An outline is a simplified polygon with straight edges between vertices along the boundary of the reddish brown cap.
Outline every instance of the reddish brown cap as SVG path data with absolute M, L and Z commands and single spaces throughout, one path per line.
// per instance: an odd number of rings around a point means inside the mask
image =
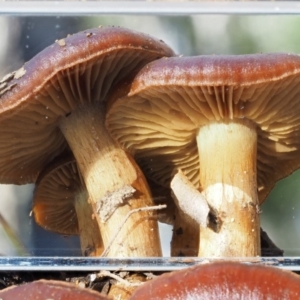
M 97 256 L 102 254 L 103 250 L 103 243 L 97 222 L 93 216 L 93 212 L 88 193 L 82 180 L 74 157 L 70 154 L 66 154 L 53 160 L 40 174 L 37 180 L 33 201 L 33 214 L 36 222 L 42 227 L 47 230 L 66 235 L 79 235 L 82 252 L 85 256 Z
M 220 263 L 212 263 L 189 268 L 162 275 L 146 283 L 137 289 L 130 300 L 151 299 L 151 300 L 188 299 L 199 299 L 203 300 L 210 299 L 234 300 L 243 299 L 254 299 L 258 300 L 269 299 L 287 299 L 292 300 L 300 299 L 300 276 L 291 272 L 281 270 L 277 268 L 258 265 L 249 265 L 240 263 L 228 262 L 222 262 Z
M 235 119 L 249 119 L 257 128 L 257 179 L 260 203 L 264 200 L 276 181 L 290 174 L 300 167 L 300 56 L 289 54 L 254 54 L 256 55 L 182 57 L 164 58 L 148 64 L 139 72 L 132 83 L 128 96 L 119 99 L 112 104 L 109 110 L 106 124 L 111 134 L 118 142 L 132 153 L 146 174 L 158 183 L 168 186 L 175 169 L 181 169 L 195 185 L 199 187 L 199 164 L 197 146 L 195 137 L 200 127 L 211 122 L 225 122 Z
M 33 201 L 33 211 L 36 222 L 41 226 L 46 229 L 57 233 L 69 235 L 79 235 L 78 220 L 75 208 L 75 203 L 76 197 L 81 197 L 84 193 L 87 200 L 88 196 L 87 193 L 80 179 L 75 160 L 71 155 L 67 157 L 61 157 L 50 164 L 40 175 L 37 180 Z
M 35 181 L 39 173 L 54 157 L 58 156 L 68 148 L 67 144 L 57 125 L 61 116 L 66 116 L 77 107 L 90 103 L 106 101 L 106 97 L 110 89 L 118 82 L 127 76 L 136 72 L 147 63 L 161 57 L 173 55 L 173 51 L 163 42 L 144 34 L 122 28 L 112 27 L 101 27 L 87 30 L 67 37 L 56 42 L 45 49 L 24 65 L 21 69 L 6 76 L 0 83 L 0 182 L 7 183 L 23 184 Z
M 85 289 L 80 288 L 75 285 L 70 283 L 51 280 L 40 280 L 18 286 L 13 286 L 0 291 L 0 296 L 1 300 L 43 300 L 47 299 L 66 300 L 104 300 L 109 298 L 97 292 L 91 290 Z

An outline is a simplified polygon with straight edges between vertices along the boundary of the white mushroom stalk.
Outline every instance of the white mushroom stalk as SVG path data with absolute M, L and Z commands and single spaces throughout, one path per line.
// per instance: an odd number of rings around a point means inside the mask
M 217 211 L 222 221 L 221 228 L 219 232 L 203 227 L 201 228 L 199 256 L 215 256 L 219 257 L 225 254 L 227 256 L 236 256 L 238 252 L 242 256 L 255 256 L 260 255 L 260 238 L 258 209 L 259 205 L 257 193 L 256 176 L 256 167 L 257 135 L 255 125 L 244 119 L 242 120 L 230 121 L 222 123 L 210 123 L 201 127 L 196 138 L 199 152 L 200 180 L 202 193 L 212 208 Z
M 80 239 L 80 243 L 82 255 L 87 256 L 100 256 L 104 249 L 99 227 L 95 218 L 91 218 L 93 213 L 91 205 L 88 203 L 90 202 L 88 194 L 86 190 L 82 190 L 78 194 L 75 199 L 74 205 L 78 220 L 78 234 Z
M 86 186 L 93 209 L 94 214 L 90 216 L 96 218 L 99 226 L 104 246 L 108 245 L 119 224 L 131 210 L 152 205 L 152 198 L 143 175 L 140 170 L 135 164 L 133 159 L 113 141 L 104 126 L 103 108 L 98 103 L 75 111 L 67 117 L 61 119 L 60 124 L 60 128 L 72 150 Z M 158 237 L 152 232 L 158 232 L 157 222 L 155 215 L 152 211 L 146 211 L 133 215 L 120 230 L 113 247 L 111 246 L 107 256 L 116 257 L 138 256 L 142 255 L 148 257 L 161 255 L 160 243 Z M 126 193 L 124 187 L 132 187 L 132 193 Z M 109 216 L 106 218 L 101 218 L 101 215 Z M 110 199 L 106 196 L 110 192 Z M 120 193 L 123 189 L 125 194 Z M 113 200 L 110 202 L 106 200 Z

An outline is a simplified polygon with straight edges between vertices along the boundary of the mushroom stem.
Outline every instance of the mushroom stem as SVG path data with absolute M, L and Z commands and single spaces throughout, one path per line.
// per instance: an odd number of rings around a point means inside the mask
M 104 246 L 106 248 L 118 225 L 132 209 L 154 205 L 145 178 L 133 159 L 112 140 L 104 125 L 104 110 L 100 103 L 82 107 L 72 112 L 71 115 L 61 119 L 60 124 L 61 130 L 69 144 L 75 157 L 90 198 L 93 210 L 94 217 L 96 217 L 100 230 Z M 142 257 L 161 256 L 157 219 L 154 211 L 144 211 L 132 216 L 126 223 L 121 230 L 113 246 L 112 245 L 108 254 L 109 257 Z
M 182 211 L 177 207 L 176 211 L 174 223 L 173 232 L 171 243 L 171 256 L 198 256 L 199 239 L 200 235 L 200 230 L 199 224 L 188 215 Z
M 102 240 L 96 220 L 92 219 L 92 214 L 93 214 L 91 206 L 88 203 L 88 196 L 86 191 L 81 191 L 76 197 L 74 204 L 77 216 L 78 222 L 80 241 L 81 249 L 83 255 L 88 256 L 100 256 L 103 251 L 103 244 Z
M 197 141 L 199 154 L 200 172 L 200 183 L 202 192 L 210 206 L 216 211 L 221 222 L 221 227 L 218 233 L 209 228 L 201 228 L 201 235 L 199 251 L 199 256 L 210 257 L 253 256 L 260 255 L 260 233 L 256 173 L 257 133 L 254 125 L 249 120 L 237 120 L 220 123 L 211 123 L 200 128 L 197 137 Z

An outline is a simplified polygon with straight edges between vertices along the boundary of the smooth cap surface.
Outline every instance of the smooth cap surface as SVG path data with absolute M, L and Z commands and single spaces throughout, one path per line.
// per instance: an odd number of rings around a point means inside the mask
M 41 280 L 17 286 L 13 286 L 0 291 L 0 300 L 5 300 L 53 300 L 104 300 L 109 298 L 97 292 L 90 290 L 86 289 L 82 289 L 70 283 L 57 281 L 53 280 Z
M 248 265 L 240 263 L 228 262 L 217 262 L 184 269 L 159 276 L 138 288 L 130 299 L 131 300 L 149 299 L 154 300 L 174 300 L 197 299 L 206 300 L 211 299 L 230 300 L 251 299 L 260 300 L 267 299 L 271 300 L 284 299 L 295 300 L 300 298 L 300 277 L 292 272 L 280 270 L 280 269 L 258 265 Z

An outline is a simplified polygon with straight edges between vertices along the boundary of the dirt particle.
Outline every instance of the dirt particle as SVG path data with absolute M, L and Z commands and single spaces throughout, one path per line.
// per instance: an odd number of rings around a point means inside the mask
M 0 84 L 0 90 L 2 90 L 7 86 L 7 82 L 4 82 Z
M 55 40 L 55 41 L 59 46 L 63 47 L 67 46 L 66 45 L 65 39 L 61 39 L 59 40 Z
M 179 228 L 175 230 L 176 235 L 182 235 L 183 233 L 183 231 L 182 227 L 179 227 Z
M 2 95 L 13 88 L 14 87 L 16 86 L 16 83 L 13 84 L 2 89 L 0 89 L 0 97 Z
M 16 71 L 14 75 L 14 79 L 18 79 L 25 75 L 26 73 L 26 71 L 24 67 L 22 67 Z
M 12 72 L 4 76 L 0 82 L 2 85 L 2 83 L 6 83 L 10 81 L 10 80 L 14 78 L 15 72 L 16 71 Z

